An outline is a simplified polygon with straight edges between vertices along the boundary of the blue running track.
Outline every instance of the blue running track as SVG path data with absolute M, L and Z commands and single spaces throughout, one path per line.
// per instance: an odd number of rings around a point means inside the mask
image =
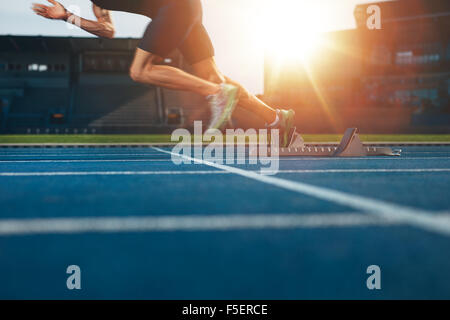
M 280 172 L 273 176 L 259 176 L 259 165 L 231 164 L 218 167 L 211 163 L 174 165 L 168 148 L 0 148 L 0 299 L 306 299 L 450 299 L 450 146 L 403 147 L 403 156 L 395 158 L 286 158 L 280 160 Z M 368 290 L 366 269 L 370 264 L 381 267 L 381 290 Z M 81 269 L 81 290 L 68 290 L 66 267 L 77 264 Z

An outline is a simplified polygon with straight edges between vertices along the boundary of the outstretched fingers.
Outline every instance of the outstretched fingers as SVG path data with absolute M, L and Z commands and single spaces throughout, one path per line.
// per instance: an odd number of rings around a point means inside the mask
M 48 7 L 44 5 L 38 4 L 33 4 L 32 9 L 36 14 L 43 16 L 47 13 Z
M 34 3 L 33 2 L 32 9 L 35 10 L 44 11 L 48 10 L 49 7 L 45 5 Z

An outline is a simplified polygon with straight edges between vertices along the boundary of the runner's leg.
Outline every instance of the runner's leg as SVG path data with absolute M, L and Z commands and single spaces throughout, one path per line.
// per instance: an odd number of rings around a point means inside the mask
M 276 111 L 248 91 L 245 87 L 229 78 L 222 75 L 217 66 L 213 57 L 211 57 L 192 65 L 195 75 L 203 79 L 216 83 L 220 83 L 225 82 L 238 87 L 240 92 L 239 97 L 238 107 L 241 107 L 261 117 L 269 124 L 276 120 Z
M 137 82 L 160 86 L 171 89 L 191 91 L 199 94 L 203 96 L 213 95 L 219 91 L 220 87 L 218 84 L 204 80 L 200 78 L 187 73 L 177 68 L 163 65 L 154 65 L 154 60 L 160 58 L 152 53 L 137 48 L 133 62 L 130 71 L 130 77 Z

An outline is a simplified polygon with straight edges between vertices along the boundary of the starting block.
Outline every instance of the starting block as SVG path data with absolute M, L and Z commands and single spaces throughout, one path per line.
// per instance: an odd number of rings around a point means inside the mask
M 347 129 L 339 145 L 335 146 L 313 146 L 305 144 L 304 140 L 298 132 L 294 132 L 290 145 L 286 148 L 279 148 L 279 157 L 298 156 L 327 157 L 353 157 L 376 156 L 401 156 L 401 150 L 395 150 L 389 147 L 382 147 L 364 146 L 359 136 L 357 128 L 351 128 Z M 258 152 L 255 148 L 249 152 L 251 156 L 257 156 Z M 268 155 L 272 154 L 270 146 L 268 149 Z

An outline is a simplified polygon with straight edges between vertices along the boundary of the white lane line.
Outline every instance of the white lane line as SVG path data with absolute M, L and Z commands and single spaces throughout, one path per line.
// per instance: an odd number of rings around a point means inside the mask
M 90 153 L 77 153 L 79 154 L 71 153 L 66 153 L 48 154 L 44 153 L 40 154 L 0 154 L 1 157 L 55 157 L 68 156 L 72 157 L 89 156 L 150 156 L 161 155 L 157 153 L 102 153 L 98 154 Z
M 300 182 L 287 180 L 272 176 L 261 175 L 255 172 L 248 171 L 237 168 L 219 164 L 182 155 L 168 151 L 153 146 L 155 150 L 192 161 L 239 175 L 254 180 L 295 192 L 303 194 L 349 207 L 357 210 L 375 214 L 386 219 L 394 219 L 433 232 L 445 235 L 450 237 L 450 221 L 441 221 L 431 216 L 432 213 L 427 211 L 408 207 L 366 197 L 356 195 L 321 187 L 319 187 Z
M 376 216 L 364 215 L 356 213 L 323 213 L 321 214 L 271 214 L 219 215 L 201 216 L 197 215 L 183 216 L 151 216 L 129 217 L 47 218 L 19 219 L 0 219 L 0 236 L 16 236 L 50 234 L 112 233 L 137 232 L 215 231 L 252 230 L 275 229 L 300 229 L 378 227 L 400 226 L 404 225 L 401 221 L 393 219 L 382 219 Z M 436 221 L 450 221 L 450 213 L 434 214 Z
M 72 171 L 64 172 L 66 171 L 54 172 L 0 172 L 0 177 L 23 177 L 46 176 L 81 176 L 104 175 L 193 175 L 197 174 L 201 175 L 212 174 L 232 174 L 232 172 L 220 170 L 197 170 L 183 171 L 180 170 L 176 171 Z M 288 173 L 309 173 L 313 174 L 330 173 L 431 173 L 450 172 L 450 168 L 425 168 L 423 169 L 323 169 L 301 170 L 279 170 L 274 173 L 281 173 L 279 174 Z M 249 172 L 258 172 L 254 170 L 249 170 Z
M 172 162 L 172 160 L 167 158 L 161 159 L 69 159 L 58 159 L 50 160 L 52 159 L 43 160 L 39 159 L 27 160 L 2 160 L 0 155 L 0 164 L 17 163 L 37 163 L 35 164 L 44 163 L 84 163 L 82 162 L 91 163 L 100 163 L 104 162 L 107 163 L 112 162 L 110 163 L 118 162 L 116 163 L 129 162 Z M 376 160 L 388 160 L 392 161 L 405 160 L 450 160 L 450 157 L 410 157 L 408 158 L 404 157 L 402 158 L 398 157 L 394 158 L 376 157 L 363 157 L 353 158 L 351 157 L 341 158 L 321 157 L 323 158 L 305 157 L 287 157 L 278 159 L 280 162 L 289 161 L 327 161 L 340 161 L 342 162 L 355 161 L 355 160 L 359 162 L 363 161 Z M 240 160 L 248 160 L 248 158 L 244 158 Z M 273 160 L 268 158 L 266 160 Z M 264 160 L 262 157 L 261 160 Z
M 118 163 L 127 162 L 172 162 L 172 160 L 170 159 L 131 159 L 127 160 L 123 159 L 105 159 L 101 160 L 99 159 L 87 160 L 89 159 L 83 160 L 41 160 L 37 159 L 35 160 L 0 160 L 0 165 L 2 164 L 15 163 L 32 163 L 36 164 L 43 163 L 82 163 L 84 162 L 89 163 L 110 162 L 114 163 L 114 162 Z
M 307 228 L 352 227 L 399 225 L 400 221 L 381 219 L 375 217 L 352 213 L 341 213 L 337 214 L 306 214 L 244 215 L 182 216 L 108 217 L 73 218 L 20 219 L 0 219 L 0 236 L 44 234 L 61 234 L 99 232 L 109 233 L 128 232 L 157 232 L 180 231 L 221 231 L 245 229 L 284 229 Z
M 374 160 L 388 160 L 392 161 L 405 160 L 446 160 L 450 159 L 450 156 L 436 157 L 416 157 L 412 156 L 408 157 L 393 157 L 385 156 L 351 157 L 312 157 L 305 156 L 301 157 L 280 157 L 279 161 L 300 161 L 319 160 L 332 161 L 330 160 L 337 161 L 352 161 L 357 160 L 361 161 Z M 272 159 L 267 158 L 270 160 Z
M 450 153 L 450 151 L 437 151 L 433 152 L 429 151 L 425 152 L 426 151 L 402 151 L 402 154 L 442 154 L 449 155 Z
M 228 174 L 228 172 L 222 171 L 205 170 L 189 171 L 183 171 L 178 171 L 94 171 L 76 172 L 78 171 L 70 172 L 6 172 L 0 173 L 0 177 L 23 177 L 46 176 L 74 176 L 113 175 L 186 175 L 219 174 Z
M 416 168 L 414 169 L 322 169 L 300 170 L 279 170 L 278 173 L 410 173 L 433 172 L 450 172 L 450 168 Z
M 231 231 L 235 230 L 290 229 L 348 228 L 365 227 L 386 227 L 403 225 L 402 221 L 391 219 L 381 219 L 375 216 L 371 216 L 354 213 L 336 213 L 334 214 L 300 214 L 234 215 L 186 216 L 101 217 L 77 218 L 52 218 L 20 219 L 0 219 L 0 236 L 15 236 L 49 234 L 110 233 L 139 232 L 170 232 L 183 231 L 187 232 L 200 231 Z M 439 214 L 434 216 L 437 221 L 450 221 L 450 214 Z

